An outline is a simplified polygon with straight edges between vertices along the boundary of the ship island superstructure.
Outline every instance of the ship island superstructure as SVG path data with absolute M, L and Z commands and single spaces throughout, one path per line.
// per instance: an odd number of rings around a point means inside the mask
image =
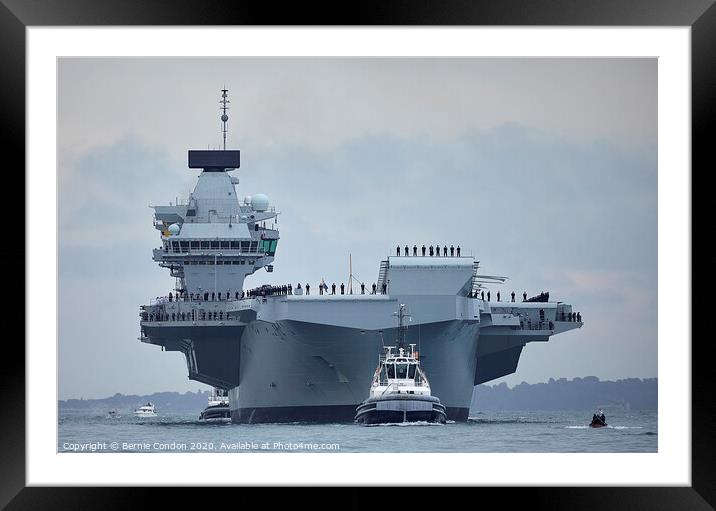
M 232 422 L 351 422 L 370 385 L 382 337 L 396 337 L 392 316 L 402 303 L 410 308 L 413 319 L 411 334 L 420 337 L 420 363 L 430 377 L 431 389 L 445 406 L 449 420 L 467 420 L 474 386 L 515 372 L 522 350 L 528 342 L 547 342 L 551 336 L 583 326 L 582 319 L 568 303 L 549 301 L 548 293 L 516 302 L 514 296 L 491 300 L 490 290 L 508 278 L 480 274 L 480 263 L 472 256 L 455 254 L 431 255 L 400 250 L 380 262 L 376 289 L 367 288 L 364 293 L 333 294 L 316 287 L 307 293 L 282 286 L 265 286 L 251 290 L 244 289 L 244 278 L 262 269 L 271 273 L 280 235 L 275 222 L 278 213 L 263 193 L 239 198 L 237 178 L 229 174 L 240 167 L 240 152 L 225 149 L 188 151 L 188 168 L 201 170 L 195 189 L 184 203 L 154 207 L 154 225 L 160 232 L 161 246 L 154 250 L 153 259 L 176 279 L 174 292 L 140 308 L 141 341 L 185 354 L 189 378 L 229 392 Z M 224 134 L 226 130 L 226 88 L 222 92 Z

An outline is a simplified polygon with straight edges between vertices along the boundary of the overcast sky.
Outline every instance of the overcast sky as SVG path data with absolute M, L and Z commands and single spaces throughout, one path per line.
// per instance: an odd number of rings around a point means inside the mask
M 353 257 L 354 274 L 368 282 L 376 281 L 380 260 L 397 244 L 457 244 L 478 258 L 485 273 L 510 276 L 502 294 L 549 291 L 552 299 L 570 303 L 585 316 L 584 328 L 525 346 L 516 374 L 497 380 L 511 384 L 592 375 L 605 379 L 657 376 L 657 59 L 59 59 L 58 115 L 60 399 L 209 388 L 188 379 L 184 356 L 139 342 L 139 305 L 171 290 L 175 279 L 151 260 L 151 251 L 161 243 L 148 206 L 187 198 L 199 173 L 186 168 L 186 150 L 220 146 L 219 90 L 226 85 L 231 99 L 228 146 L 242 150 L 239 196 L 265 192 L 278 211 L 281 234 L 273 275 L 262 270 L 247 279 L 246 287 L 275 282 L 347 281 L 349 252 Z

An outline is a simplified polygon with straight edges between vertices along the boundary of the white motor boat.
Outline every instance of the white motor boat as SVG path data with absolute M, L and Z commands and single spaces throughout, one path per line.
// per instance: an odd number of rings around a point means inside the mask
M 150 402 L 145 405 L 143 405 L 138 408 L 134 410 L 134 415 L 138 417 L 156 417 L 157 415 L 154 404 Z

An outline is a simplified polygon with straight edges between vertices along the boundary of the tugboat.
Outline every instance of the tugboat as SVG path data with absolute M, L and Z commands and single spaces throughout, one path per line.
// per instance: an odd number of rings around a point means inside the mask
M 607 426 L 605 416 L 601 408 L 593 416 L 592 421 L 589 426 L 593 428 L 599 428 Z
M 145 405 L 143 405 L 138 408 L 134 410 L 134 415 L 138 417 L 156 417 L 157 415 L 154 404 L 149 402 Z
M 208 405 L 201 413 L 199 417 L 199 421 L 204 422 L 231 422 L 231 415 L 230 411 L 228 391 L 214 387 L 208 398 Z
M 428 379 L 420 366 L 419 354 L 415 349 L 415 344 L 410 344 L 408 349 L 404 348 L 406 327 L 403 321 L 405 317 L 405 305 L 401 303 L 398 314 L 399 320 L 399 335 L 397 353 L 393 352 L 394 346 L 385 346 L 372 380 L 369 398 L 356 408 L 355 422 L 365 425 L 413 422 L 445 423 L 447 417 L 445 408 L 437 397 L 432 396 Z

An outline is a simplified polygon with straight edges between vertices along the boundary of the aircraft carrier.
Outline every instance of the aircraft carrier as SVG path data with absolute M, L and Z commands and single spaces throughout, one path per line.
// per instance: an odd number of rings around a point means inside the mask
M 271 273 L 280 235 L 275 221 L 278 213 L 263 193 L 238 199 L 238 179 L 229 173 L 240 167 L 240 151 L 226 149 L 227 89 L 222 90 L 221 102 L 224 149 L 188 151 L 188 167 L 200 172 L 196 186 L 185 202 L 154 207 L 154 226 L 160 231 L 161 245 L 153 250 L 153 259 L 175 278 L 175 290 L 151 304 L 140 306 L 140 341 L 185 354 L 189 378 L 229 391 L 232 422 L 239 423 L 280 422 L 351 422 L 357 405 L 366 398 L 381 348 L 397 337 L 398 325 L 394 315 L 403 303 L 412 316 L 407 342 L 419 344 L 420 363 L 430 378 L 433 393 L 446 407 L 449 420 L 466 421 L 474 386 L 515 372 L 524 346 L 530 342 L 546 342 L 553 335 L 582 327 L 582 317 L 567 303 L 550 301 L 547 292 L 533 297 L 496 294 L 495 290 L 507 277 L 480 274 L 479 262 L 452 247 L 396 247 L 392 255 L 379 262 L 375 287 L 333 289 L 314 287 L 264 286 L 250 290 L 243 289 L 245 277 L 262 269 Z

